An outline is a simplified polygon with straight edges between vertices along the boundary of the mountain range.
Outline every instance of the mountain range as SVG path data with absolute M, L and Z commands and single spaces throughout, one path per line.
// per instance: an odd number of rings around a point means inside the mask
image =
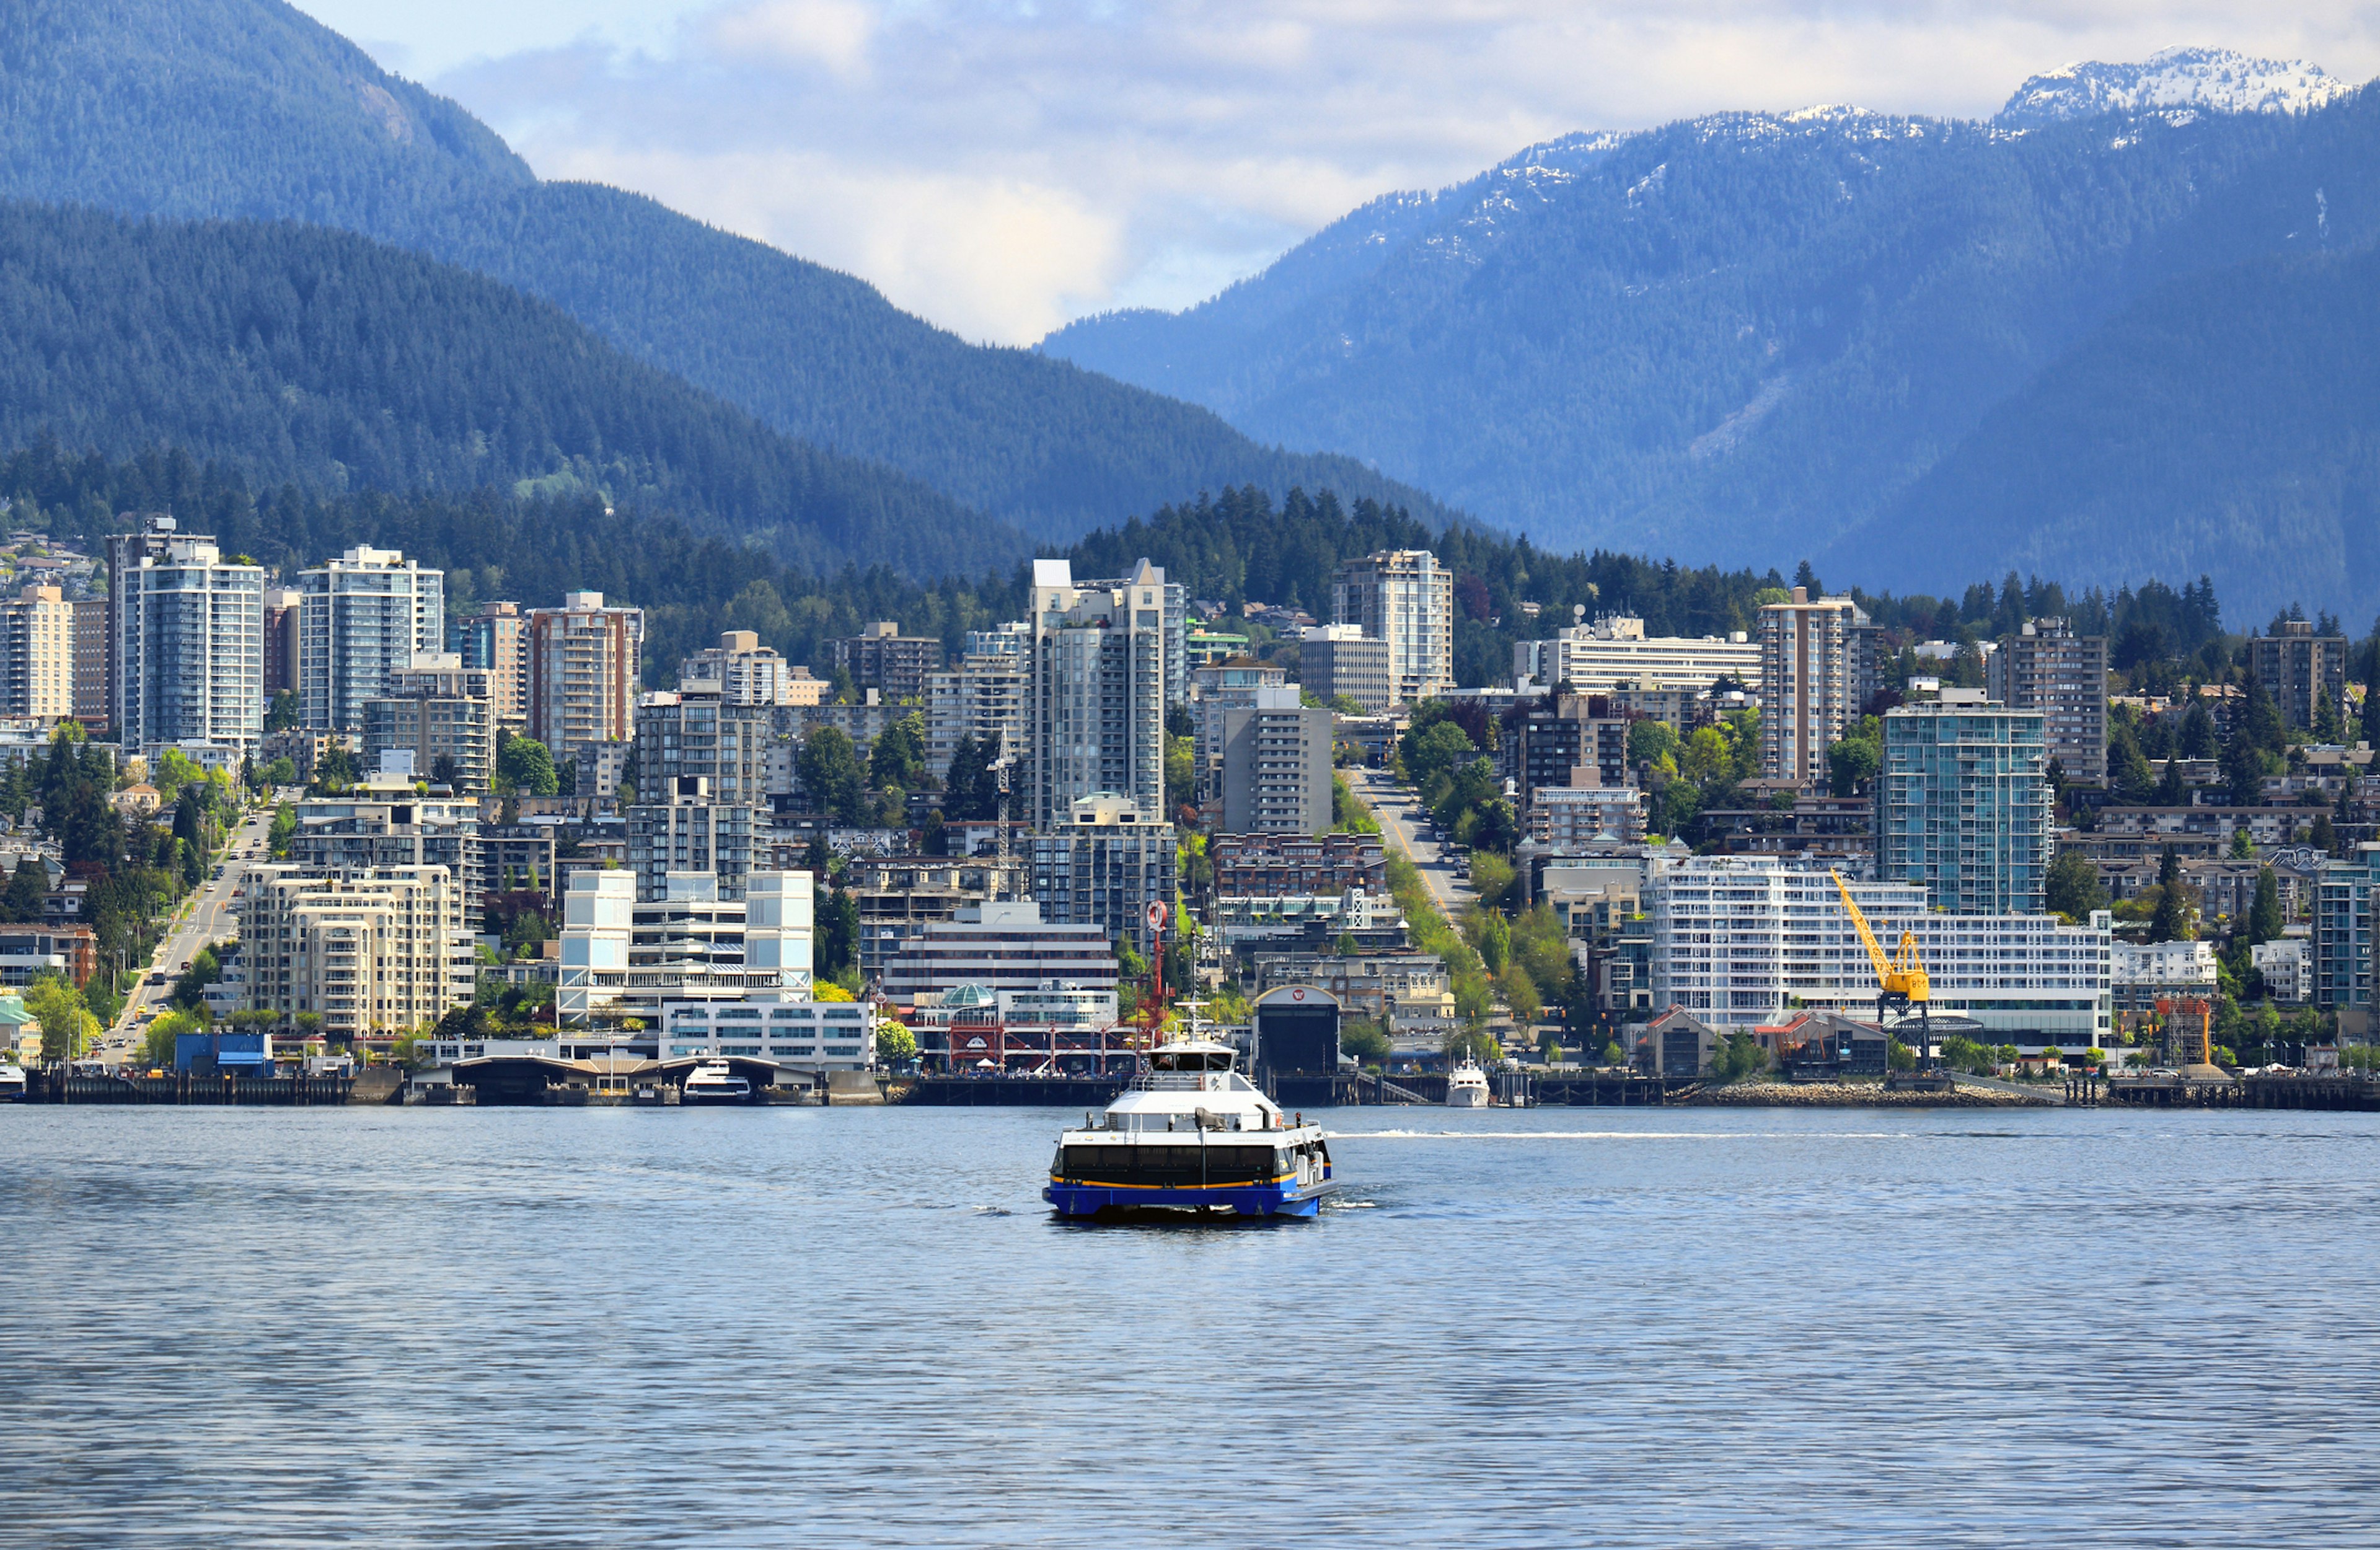
M 1256 276 L 1183 313 L 1126 312 L 1081 321 L 1044 341 L 1050 354 L 1209 406 L 1256 437 L 1340 448 L 1552 549 L 1594 546 L 1764 566 L 1811 557 L 1827 576 L 1873 587 L 1941 587 L 2038 561 L 2070 587 L 2221 574 L 2227 597 L 2253 613 L 2294 599 L 2338 606 L 2380 583 L 2346 534 L 2366 509 L 2360 444 L 2333 430 L 2373 408 L 2340 378 L 2293 374 L 2280 345 L 2232 361 L 2221 349 L 2318 338 L 2345 271 L 2293 266 L 2380 241 L 2380 99 L 2304 65 L 2180 49 L 2132 66 L 2077 66 L 2026 80 L 1991 122 L 1888 116 L 1849 108 L 1714 115 L 1635 133 L 1572 135 L 1533 147 L 1453 188 L 1383 197 L 1330 225 Z M 2247 459 L 2217 459 L 2159 411 L 2184 360 L 2201 412 L 2221 424 L 2226 392 L 2257 392 L 2258 420 L 2305 430 Z M 2240 327 L 2193 313 L 2219 297 Z
M 1351 458 L 1295 454 L 1249 439 L 1209 412 L 1028 351 L 975 346 L 895 309 L 866 283 L 714 229 L 632 193 L 589 184 L 540 182 L 496 135 L 454 103 L 378 68 L 360 49 L 278 0 L 14 0 L 0 15 L 0 199 L 91 205 L 135 216 L 298 221 L 346 229 L 478 272 L 559 307 L 628 356 L 672 373 L 820 452 L 877 464 L 959 503 L 1032 540 L 1056 541 L 1203 490 L 1252 483 L 1278 491 L 1300 484 L 1389 502 L 1442 526 L 1452 511 Z M 929 534 L 886 539 L 917 563 L 941 563 Z

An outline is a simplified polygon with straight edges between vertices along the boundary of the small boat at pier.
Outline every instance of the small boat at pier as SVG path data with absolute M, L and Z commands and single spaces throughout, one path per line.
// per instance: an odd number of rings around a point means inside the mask
M 724 1062 L 713 1061 L 698 1066 L 687 1077 L 681 1091 L 681 1104 L 686 1106 L 744 1104 L 750 1101 L 751 1088 L 748 1081 L 734 1074 L 732 1068 Z
M 1448 1080 L 1446 1106 L 1454 1108 L 1475 1108 L 1488 1107 L 1491 1100 L 1489 1085 L 1484 1069 L 1474 1060 L 1463 1059 L 1451 1070 Z

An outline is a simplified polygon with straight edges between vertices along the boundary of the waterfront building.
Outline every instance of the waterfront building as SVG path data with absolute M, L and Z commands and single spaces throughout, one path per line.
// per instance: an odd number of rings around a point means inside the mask
M 299 573 L 299 698 L 303 725 L 351 733 L 362 731 L 365 701 L 382 696 L 391 675 L 410 666 L 417 656 L 441 654 L 445 643 L 443 573 L 406 559 L 400 552 L 358 546 L 332 561 Z
M 2247 643 L 2249 666 L 2253 677 L 2275 702 L 2291 728 L 2310 731 L 2319 725 L 2320 708 L 2326 703 L 2338 725 L 2346 724 L 2345 687 L 2350 643 L 2342 636 L 2315 636 L 2313 624 L 2303 620 L 2281 621 L 2273 636 L 2251 636 Z
M 2340 1013 L 2341 1037 L 2367 1036 L 2371 1023 L 2374 932 L 2374 889 L 2380 885 L 2380 843 L 2357 843 L 2350 859 L 2325 864 L 2316 881 L 2312 941 L 2312 1000 L 2315 1006 Z
M 2273 1000 L 2294 1004 L 2311 999 L 2312 972 L 2312 942 L 2304 937 L 2291 937 L 2252 945 L 2251 952 L 2252 965 L 2262 980 L 2266 996 Z
M 874 1065 L 877 1006 L 871 1001 L 814 1003 L 805 993 L 760 990 L 735 999 L 665 999 L 659 1007 L 658 1055 L 663 1061 L 699 1058 L 766 1060 L 780 1066 L 812 1072 L 863 1071 Z
M 557 762 L 575 757 L 577 748 L 589 743 L 624 740 L 634 736 L 634 700 L 645 628 L 641 609 L 607 605 L 601 591 L 567 592 L 563 608 L 532 610 L 528 622 L 529 672 L 527 716 L 529 737 L 545 745 Z
M 1067 560 L 1033 561 L 1033 648 L 1027 712 L 1031 721 L 1025 785 L 1028 818 L 1039 829 L 1053 829 L 1068 823 L 1073 802 L 1094 793 L 1121 793 L 1149 814 L 1163 812 L 1167 677 L 1164 572 L 1143 560 L 1126 583 L 1076 585 Z
M 877 688 L 887 701 L 908 702 L 923 698 L 928 676 L 943 666 L 943 643 L 937 637 L 902 636 L 895 621 L 878 621 L 868 625 L 858 636 L 835 639 L 830 644 L 834 667 L 848 672 L 856 688 Z
M 1303 633 L 1299 660 L 1300 684 L 1328 704 L 1343 696 L 1370 714 L 1385 713 L 1397 702 L 1390 642 L 1367 636 L 1359 624 L 1336 624 L 1306 627 Z
M 88 598 L 72 601 L 74 661 L 73 714 L 76 720 L 92 733 L 104 733 L 110 729 L 108 678 L 108 624 L 111 601 L 105 598 Z
M 1605 694 L 1624 684 L 1681 694 L 1691 699 L 1706 696 L 1724 683 L 1753 689 L 1761 682 L 1761 647 L 1742 631 L 1724 637 L 1645 636 L 1643 619 L 1632 616 L 1609 615 L 1558 631 L 1551 638 L 1516 643 L 1513 648 L 1514 679 L 1529 679 L 1544 691 L 1566 685 L 1578 695 Z
M 1258 952 L 1253 954 L 1258 994 L 1284 987 L 1304 986 L 1321 989 L 1335 997 L 1349 1015 L 1379 1020 L 1405 1032 L 1451 1026 L 1457 1011 L 1445 961 L 1435 953 L 1402 952 L 1343 957 L 1334 952 Z
M 889 963 L 929 926 L 956 918 L 960 909 L 1018 895 L 1024 872 L 1018 862 L 968 855 L 962 847 L 953 847 L 953 855 L 852 856 L 847 862 L 841 890 L 853 904 L 859 921 L 858 964 L 863 979 L 880 983 Z
M 362 702 L 362 753 L 366 769 L 380 769 L 387 752 L 409 753 L 416 774 L 425 779 L 447 781 L 457 793 L 487 791 L 494 772 L 498 729 L 490 696 L 492 675 L 484 670 L 465 668 L 455 654 L 420 654 L 407 667 L 390 675 L 382 694 Z
M 1152 946 L 1145 911 L 1153 901 L 1172 907 L 1176 890 L 1176 835 L 1172 825 L 1154 818 L 1128 797 L 1102 793 L 1074 801 L 1063 827 L 1034 833 L 1029 852 L 1032 895 L 1052 922 L 1098 925 L 1111 939 L 1127 935 L 1146 952 Z
M 492 710 L 499 724 L 524 724 L 527 719 L 530 672 L 528 621 L 517 602 L 500 600 L 483 603 L 468 613 L 451 620 L 448 648 L 459 657 L 464 667 L 488 672 Z
M 72 716 L 75 703 L 75 611 L 57 586 L 39 583 L 24 587 L 15 598 L 0 599 L 0 717 L 41 719 L 53 721 Z
M 1875 687 L 1875 631 L 1867 614 L 1847 596 L 1810 599 L 1804 588 L 1795 587 L 1791 601 L 1762 606 L 1759 624 L 1761 719 L 1764 775 L 1770 779 L 1818 786 L 1829 780 L 1826 750 L 1855 725 Z
M 963 906 L 952 921 L 929 925 L 887 962 L 882 988 L 889 999 L 910 1005 L 921 995 L 948 991 L 963 985 L 981 985 L 994 991 L 1068 987 L 1113 990 L 1119 982 L 1111 935 L 1100 925 L 1044 921 L 1040 906 L 1030 900 Z
M 2107 642 L 2105 636 L 2078 636 L 2066 618 L 2044 618 L 2026 623 L 2018 635 L 2004 637 L 1987 663 L 1988 696 L 2013 708 L 2041 712 L 2048 757 L 2056 759 L 2069 782 L 2095 787 L 2106 780 Z
M 1317 834 L 1333 823 L 1332 714 L 1328 708 L 1301 707 L 1295 687 L 1257 690 L 1258 704 L 1220 711 L 1221 768 L 1220 784 L 1223 828 L 1236 833 Z
M 1660 1077 L 1693 1077 L 1707 1073 L 1724 1038 L 1722 1033 L 1680 1008 L 1671 1008 L 1646 1023 L 1632 1025 L 1623 1047 L 1634 1050 L 1633 1063 L 1641 1072 Z
M 1334 570 L 1331 587 L 1331 623 L 1359 626 L 1365 636 L 1387 642 L 1394 702 L 1413 705 L 1453 689 L 1453 575 L 1427 551 L 1380 551 L 1360 559 L 1344 562 Z
M 1982 690 L 1944 689 L 1937 700 L 1895 708 L 1884 714 L 1881 766 L 1875 785 L 1877 875 L 1885 879 L 1922 886 L 1934 908 L 1958 914 L 2033 914 L 2041 911 L 2051 851 L 2052 793 L 2046 779 L 2045 712 L 1989 703 Z
M 468 1003 L 475 989 L 475 963 L 466 888 L 455 873 L 443 866 L 407 866 L 320 873 L 297 865 L 250 867 L 239 905 L 241 951 L 248 963 L 250 1004 L 289 1022 L 301 1012 L 320 1015 L 324 1035 L 341 1041 L 392 1036 L 435 1021 L 452 1007 Z
M 1872 965 L 1828 874 L 1759 857 L 1696 857 L 1677 861 L 1656 857 L 1645 894 L 1653 926 L 1652 1003 L 1660 1010 L 1678 1006 L 1712 1023 L 1741 1030 L 1780 1023 L 1791 1006 L 1873 1018 L 1877 988 Z M 2054 914 L 1952 914 L 1933 912 L 1921 887 L 1904 882 L 1852 881 L 1849 887 L 1880 942 L 1890 945 L 1910 931 L 1931 979 L 1933 1015 L 1964 1014 L 2009 1042 L 2102 1047 L 2112 1030 L 2109 916 L 2102 911 L 2085 926 L 2066 926 Z
M 1360 951 L 1394 951 L 1407 946 L 1406 923 L 1393 898 L 1352 890 L 1340 894 L 1241 897 L 1219 896 L 1202 913 L 1202 927 L 1214 933 L 1230 951 L 1253 952 L 1260 943 L 1281 949 L 1304 948 L 1315 951 L 1333 951 L 1342 937 L 1353 938 Z
M 747 875 L 741 898 L 728 899 L 710 873 L 684 872 L 668 875 L 660 897 L 640 901 L 633 875 L 617 869 L 574 871 L 563 897 L 564 916 L 557 985 L 557 1011 L 564 1023 L 577 1024 L 597 1014 L 640 1017 L 650 1024 L 670 1002 L 739 1001 L 756 994 L 808 996 L 812 987 L 814 905 L 813 875 L 807 871 L 763 871 Z
M 225 561 L 212 536 L 180 533 L 172 517 L 151 517 L 142 532 L 109 539 L 110 609 L 109 663 L 111 721 L 124 748 L 148 750 L 168 745 L 222 747 L 237 752 L 252 748 L 262 735 L 263 571 L 255 564 Z
M 1132 1041 L 1138 1030 L 1120 1021 L 1118 994 L 1112 989 L 1001 989 L 965 984 L 943 993 L 922 996 L 907 1022 L 928 1067 L 954 1072 L 994 1070 L 1016 1074 L 1128 1075 L 1137 1067 L 1138 1056 Z
M 761 646 L 755 631 L 733 630 L 721 633 L 718 644 L 684 660 L 680 672 L 681 685 L 690 690 L 710 684 L 724 703 L 739 707 L 821 704 L 828 684 L 811 676 L 806 667 L 792 667 L 777 650 Z

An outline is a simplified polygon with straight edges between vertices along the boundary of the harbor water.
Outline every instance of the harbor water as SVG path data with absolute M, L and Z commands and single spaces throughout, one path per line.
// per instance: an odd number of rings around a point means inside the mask
M 1193 1229 L 1053 1223 L 1037 1195 L 1063 1113 L 1010 1109 L 16 1108 L 0 1115 L 0 1433 L 7 1446 L 0 1544 L 188 1545 L 1966 1545 L 2372 1544 L 2380 1466 L 2366 1432 L 2380 1370 L 2371 1308 L 2380 1250 L 2380 1118 L 2319 1113 L 1347 1109 L 1327 1117 L 1346 1192 L 1315 1222 Z

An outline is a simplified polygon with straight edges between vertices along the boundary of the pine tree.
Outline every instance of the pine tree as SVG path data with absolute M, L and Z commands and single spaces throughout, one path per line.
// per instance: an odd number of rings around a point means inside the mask
M 2180 866 L 2174 848 L 2168 845 L 2164 848 L 2159 866 L 2158 883 L 2160 897 L 2151 923 L 2149 936 L 2152 941 L 2183 940 L 2189 934 L 2189 911 L 2184 898 Z
M 2283 920 L 2275 872 L 2269 867 L 2265 867 L 2259 873 L 2252 907 L 2246 926 L 2246 938 L 2251 946 L 2280 938 L 2283 931 Z

